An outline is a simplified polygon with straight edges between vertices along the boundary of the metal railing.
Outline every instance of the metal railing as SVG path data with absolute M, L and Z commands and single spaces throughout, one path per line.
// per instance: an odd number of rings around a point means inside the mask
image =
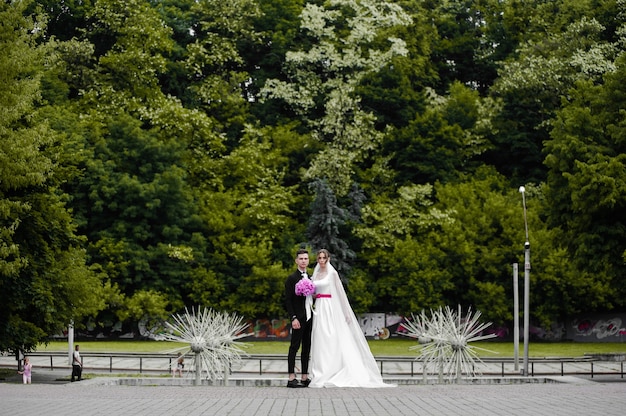
M 89 353 L 81 352 L 81 356 L 84 369 L 113 372 L 114 370 L 121 371 L 139 371 L 139 373 L 161 371 L 165 370 L 162 365 L 152 366 L 145 366 L 146 362 L 156 362 L 165 363 L 169 372 L 175 364 L 178 356 L 174 354 L 152 353 L 134 353 L 130 352 L 120 353 Z M 62 352 L 31 352 L 26 355 L 31 358 L 31 362 L 38 357 L 45 357 L 49 358 L 49 366 L 45 366 L 51 370 L 71 368 L 69 361 L 69 354 Z
M 101 371 L 113 373 L 114 371 L 148 373 L 171 371 L 178 357 L 174 354 L 154 353 L 89 353 L 81 352 L 85 370 Z M 622 378 L 626 375 L 623 360 L 612 361 L 598 360 L 588 357 L 576 357 L 572 358 L 529 358 L 529 376 L 568 375 L 583 375 L 592 377 L 602 375 L 614 375 Z M 252 354 L 242 357 L 243 361 L 241 368 L 235 369 L 231 373 L 267 375 L 285 373 L 287 354 Z M 382 375 L 409 376 L 423 376 L 423 362 L 408 356 L 375 356 Z M 520 376 L 520 371 L 512 358 L 496 358 L 490 357 L 481 359 L 484 365 L 479 368 L 481 374 L 487 376 Z M 71 368 L 67 352 L 34 352 L 28 354 L 34 365 L 52 370 Z M 7 359 L 0 364 L 6 368 Z M 432 374 L 429 368 L 427 373 Z
M 600 360 L 595 360 L 588 357 L 576 357 L 572 358 L 529 358 L 529 376 L 570 375 L 587 375 L 591 377 L 602 375 L 616 375 L 623 379 L 626 374 L 624 367 L 625 361 L 617 361 L 611 362 Z M 494 358 L 490 357 L 480 359 L 488 370 L 481 369 L 480 374 L 490 376 L 517 376 L 521 375 L 521 369 L 516 369 L 514 358 Z M 423 375 L 423 362 L 412 357 L 377 356 L 376 359 L 380 366 L 381 374 L 401 374 L 385 371 L 384 363 L 405 363 L 410 366 L 409 375 L 413 377 L 419 375 Z M 427 369 L 428 373 L 433 374 L 432 369 Z

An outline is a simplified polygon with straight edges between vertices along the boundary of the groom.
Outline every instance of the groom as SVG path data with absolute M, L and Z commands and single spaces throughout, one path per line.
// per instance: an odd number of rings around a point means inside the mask
M 309 263 L 308 251 L 304 249 L 299 249 L 296 254 L 295 262 L 297 265 L 298 269 L 289 275 L 285 283 L 285 304 L 291 320 L 291 326 L 292 330 L 290 346 L 288 356 L 288 366 L 289 380 L 287 384 L 288 388 L 307 387 L 310 383 L 308 376 L 308 372 L 311 343 L 312 319 L 307 320 L 307 315 L 305 305 L 306 296 L 295 295 L 295 287 L 298 281 L 304 278 L 308 278 L 306 270 Z M 301 363 L 302 377 L 300 383 L 296 379 L 295 368 L 296 354 L 301 345 Z

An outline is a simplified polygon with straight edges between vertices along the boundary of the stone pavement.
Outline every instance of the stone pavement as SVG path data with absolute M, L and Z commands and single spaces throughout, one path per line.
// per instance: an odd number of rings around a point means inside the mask
M 476 385 L 404 385 L 393 388 L 377 389 L 342 388 L 338 389 L 288 389 L 284 387 L 221 387 L 199 386 L 139 386 L 105 385 L 89 380 L 71 383 L 44 384 L 42 378 L 29 386 L 13 382 L 0 383 L 0 415 L 28 415 L 65 416 L 69 414 L 90 415 L 236 415 L 265 416 L 324 415 L 347 416 L 367 415 L 378 416 L 423 415 L 524 415 L 549 416 L 568 415 L 611 416 L 624 415 L 626 407 L 626 382 L 600 382 L 564 377 L 561 383 L 492 384 Z
M 626 379 L 616 376 L 589 378 L 568 376 L 562 377 L 529 377 L 519 380 L 491 378 L 488 384 L 402 384 L 395 388 L 373 389 L 341 388 L 337 389 L 286 389 L 286 377 L 250 375 L 238 387 L 235 383 L 243 378 L 232 376 L 229 387 L 207 386 L 193 386 L 191 378 L 173 380 L 169 376 L 142 378 L 143 384 L 135 386 L 120 383 L 120 377 L 95 377 L 79 382 L 69 383 L 69 369 L 56 369 L 34 368 L 32 385 L 22 385 L 20 375 L 12 376 L 0 383 L 0 415 L 27 415 L 64 416 L 69 414 L 92 415 L 146 415 L 150 416 L 180 414 L 191 415 L 293 416 L 298 415 L 342 416 L 461 415 L 473 416 L 514 415 L 558 416 L 562 415 L 617 416 L 626 414 Z

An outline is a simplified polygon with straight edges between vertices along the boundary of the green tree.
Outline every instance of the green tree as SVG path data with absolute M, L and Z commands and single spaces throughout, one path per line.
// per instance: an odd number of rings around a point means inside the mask
M 37 277 L 37 293 L 58 293 L 43 283 L 62 284 L 39 269 L 63 276 L 86 275 L 85 283 L 104 278 L 100 297 L 107 308 L 88 323 L 103 326 L 146 319 L 195 303 L 254 316 L 282 314 L 281 284 L 293 264 L 293 248 L 313 239 L 337 252 L 355 253 L 347 288 L 357 311 L 411 312 L 456 302 L 479 309 L 490 319 L 501 323 L 511 317 L 510 262 L 521 260 L 523 240 L 519 184 L 527 187 L 532 252 L 531 303 L 533 321 L 543 323 L 581 311 L 611 311 L 623 304 L 618 272 L 623 263 L 621 132 L 623 31 L 625 11 L 623 1 L 572 0 L 396 1 L 198 0 L 41 0 L 37 2 L 5 2 L 1 10 L 12 13 L 4 30 L 2 101 L 2 208 L 0 268 L 19 284 Z M 51 257 L 39 250 L 44 241 L 59 249 L 58 265 L 41 263 Z M 35 15 L 41 7 L 49 23 L 18 17 Z M 37 237 L 42 224 L 50 224 L 49 239 Z M 310 182 L 327 183 L 329 188 L 309 189 Z
M 497 77 L 497 62 L 512 51 L 513 47 L 505 33 L 502 33 L 502 6 L 510 2 L 492 1 L 454 0 L 435 1 L 427 0 L 422 3 L 423 12 L 434 29 L 431 44 L 430 59 L 439 78 L 433 86 L 440 95 L 448 90 L 453 83 L 458 82 L 472 87 L 482 94 L 486 93 Z
M 293 266 L 293 246 L 303 241 L 309 204 L 309 194 L 299 194 L 299 186 L 285 186 L 287 160 L 293 152 L 299 152 L 302 145 L 301 137 L 286 127 L 258 129 L 249 128 L 241 140 L 241 145 L 225 156 L 216 164 L 214 173 L 219 180 L 203 188 L 201 216 L 206 223 L 213 252 L 212 270 L 223 285 L 223 296 L 216 298 L 214 294 L 216 288 L 211 280 L 193 283 L 196 290 L 191 295 L 195 300 L 212 299 L 219 307 L 251 316 L 273 316 L 284 311 L 281 298 L 284 288 L 284 280 Z
M 337 199 L 326 182 L 322 180 L 316 180 L 309 185 L 314 190 L 315 199 L 311 206 L 311 215 L 308 224 L 307 231 L 308 241 L 315 251 L 324 248 L 330 251 L 332 255 L 332 263 L 342 277 L 346 277 L 349 273 L 351 260 L 355 257 L 354 251 L 349 248 L 347 242 L 340 238 L 340 232 L 345 225 L 349 218 L 349 213 L 337 205 Z
M 445 254 L 441 264 L 452 276 L 453 285 L 446 293 L 447 304 L 460 304 L 480 311 L 486 319 L 503 324 L 513 318 L 512 285 L 512 264 L 519 261 L 519 255 L 523 253 L 524 233 L 523 212 L 521 208 L 521 198 L 516 187 L 511 187 L 503 176 L 499 175 L 490 167 L 479 168 L 471 177 L 469 175 L 461 181 L 445 184 L 438 184 L 435 188 L 438 200 L 435 206 L 442 211 L 449 212 L 450 220 L 441 225 L 441 236 L 436 240 L 438 248 Z M 536 210 L 529 203 L 529 221 L 533 234 L 533 245 L 537 241 L 538 229 Z
M 391 155 L 389 164 L 393 169 L 396 181 L 401 184 L 418 183 L 433 183 L 437 181 L 447 182 L 455 179 L 464 172 L 470 172 L 478 166 L 480 156 L 490 149 L 490 119 L 497 105 L 490 99 L 481 99 L 478 93 L 459 83 L 453 83 L 447 96 L 439 96 L 433 90 L 429 90 L 428 107 L 420 113 L 405 127 L 389 134 L 384 147 L 384 152 Z
M 312 161 L 305 178 L 311 180 L 316 178 L 327 179 L 332 190 L 339 197 L 345 197 L 355 179 L 356 168 L 380 143 L 382 135 L 375 127 L 375 116 L 361 108 L 360 97 L 354 92 L 364 76 L 377 72 L 390 63 L 393 57 L 406 54 L 405 42 L 400 39 L 388 36 L 382 29 L 409 24 L 410 18 L 397 4 L 367 0 L 362 2 L 336 1 L 324 6 L 307 3 L 300 17 L 303 33 L 310 39 L 310 43 L 299 50 L 286 53 L 285 70 L 290 78 L 286 81 L 277 79 L 268 80 L 263 91 L 267 98 L 282 100 L 293 109 L 312 134 L 324 146 Z M 380 47 L 382 35 L 385 40 L 384 47 Z
M 375 125 L 378 130 L 383 131 L 390 126 L 402 128 L 415 118 L 415 114 L 424 110 L 427 104 L 424 92 L 425 88 L 435 85 L 437 75 L 430 56 L 434 34 L 429 16 L 423 6 L 423 2 L 405 1 L 396 2 L 410 18 L 409 22 L 381 29 L 380 33 L 370 47 L 383 49 L 387 48 L 386 42 L 388 38 L 396 38 L 401 39 L 405 42 L 407 54 L 392 57 L 390 63 L 373 72 L 364 75 L 355 89 L 356 94 L 361 97 L 360 106 L 364 111 L 373 113 L 376 119 Z
M 189 230 L 194 228 L 197 218 L 194 214 L 193 201 L 184 179 L 186 172 L 179 166 L 182 156 L 182 144 L 142 129 L 139 121 L 122 114 L 116 117 L 105 118 L 99 128 L 85 132 L 86 141 L 94 146 L 93 159 L 88 160 L 84 168 L 84 173 L 73 189 L 77 197 L 83 195 L 85 200 L 76 200 L 82 209 L 75 212 L 85 225 L 85 230 L 91 242 L 91 255 L 94 262 L 101 264 L 109 277 L 119 284 L 124 292 L 130 294 L 139 289 L 151 289 L 175 295 L 185 279 L 185 264 L 168 256 L 168 245 L 178 245 L 189 241 Z
M 292 113 L 273 100 L 261 103 L 258 99 L 261 90 L 268 79 L 287 79 L 283 71 L 283 65 L 287 51 L 298 49 L 298 42 L 306 42 L 306 39 L 302 39 L 299 29 L 300 25 L 299 18 L 305 2 L 301 0 L 257 0 L 260 12 L 254 20 L 254 26 L 260 38 L 260 42 L 243 42 L 241 52 L 245 66 L 250 76 L 246 91 L 248 100 L 254 102 L 251 108 L 252 113 L 263 125 L 290 124 Z
M 46 57 L 44 48 L 36 44 L 45 26 L 42 16 L 27 13 L 28 1 L 3 2 L 0 7 L 0 86 L 0 180 L 0 289 L 7 300 L 0 305 L 0 351 L 31 350 L 50 336 L 60 332 L 69 323 L 96 312 L 102 307 L 100 279 L 87 265 L 82 240 L 76 233 L 76 226 L 65 203 L 67 196 L 60 192 L 58 185 L 66 179 L 55 155 L 64 151 L 64 144 L 38 113 L 41 104 L 40 83 Z
M 250 121 L 248 104 L 251 97 L 247 90 L 251 75 L 247 71 L 239 49 L 244 45 L 259 43 L 259 37 L 253 25 L 260 12 L 256 0 L 234 0 L 226 2 L 218 0 L 202 0 L 194 2 L 190 9 L 190 15 L 193 20 L 192 31 L 193 41 L 186 45 L 186 52 L 184 62 L 188 78 L 194 81 L 187 86 L 193 94 L 193 108 L 198 108 L 211 116 L 215 123 L 214 128 L 222 132 L 235 143 L 241 135 L 246 123 Z
M 393 311 L 405 314 L 439 306 L 445 302 L 445 292 L 451 288 L 451 274 L 443 265 L 443 251 L 435 244 L 424 244 L 424 237 L 437 238 L 438 232 L 430 233 L 430 230 L 440 230 L 441 224 L 448 220 L 448 214 L 432 208 L 432 185 L 408 185 L 399 188 L 396 193 L 385 195 L 375 195 L 362 211 L 362 223 L 355 226 L 354 232 L 362 241 L 362 249 L 364 261 L 360 268 L 366 268 L 369 279 L 366 283 L 361 278 L 358 284 L 377 294 L 375 301 L 370 304 L 374 311 Z
M 491 91 L 492 96 L 502 98 L 501 112 L 494 119 L 493 150 L 485 155 L 483 160 L 497 167 L 500 172 L 518 181 L 538 183 L 546 179 L 546 168 L 543 164 L 543 143 L 548 140 L 551 121 L 561 104 L 561 99 L 577 80 L 588 79 L 598 83 L 605 72 L 613 70 L 613 61 L 619 48 L 618 43 L 609 39 L 617 35 L 608 33 L 606 27 L 593 17 L 594 8 L 588 5 L 584 13 L 579 7 L 572 4 L 577 2 L 564 1 L 559 9 L 568 11 L 556 14 L 555 22 L 550 22 L 551 14 L 538 14 L 530 25 L 536 32 L 531 31 L 519 49 L 517 57 L 505 62 Z M 616 16 L 620 17 L 620 10 L 615 10 Z M 552 7 L 553 1 L 543 7 Z
M 210 166 L 210 162 L 223 150 L 222 139 L 213 129 L 214 123 L 202 112 L 183 108 L 179 99 L 162 93 L 160 79 L 168 72 L 167 56 L 174 46 L 171 29 L 164 24 L 159 15 L 146 1 L 99 0 L 86 12 L 91 22 L 81 39 L 50 43 L 60 60 L 51 70 L 48 85 L 47 97 L 55 108 L 54 126 L 71 138 L 77 151 L 70 165 L 77 173 L 64 187 L 72 195 L 71 204 L 82 232 L 88 236 L 90 261 L 108 276 L 111 299 L 107 299 L 108 310 L 100 315 L 96 324 L 138 317 L 138 307 L 146 306 L 145 314 L 164 316 L 181 307 L 190 298 L 186 289 L 191 276 L 206 276 L 208 241 L 200 236 L 203 230 L 196 196 L 190 184 Z
M 626 128 L 623 118 L 626 93 L 624 86 L 626 79 L 626 60 L 623 53 L 615 62 L 616 69 L 604 76 L 604 83 L 596 85 L 590 81 L 578 82 L 559 111 L 550 139 L 546 144 L 548 155 L 545 162 L 549 169 L 547 194 L 550 204 L 549 216 L 550 224 L 560 231 L 563 252 L 580 276 L 572 298 L 576 310 L 596 310 L 607 311 L 624 306 L 624 291 L 622 281 L 624 263 L 625 229 L 624 217 L 626 181 L 626 149 L 624 140 Z
M 517 186 L 512 186 L 508 179 L 497 173 L 493 167 L 484 167 L 459 182 L 436 185 L 435 190 L 439 200 L 434 206 L 449 213 L 451 221 L 443 223 L 437 241 L 430 237 L 426 241 L 434 241 L 445 255 L 442 264 L 452 275 L 453 287 L 445 293 L 448 304 L 462 304 L 480 310 L 487 319 L 502 325 L 511 321 L 513 313 L 512 263 L 519 263 L 520 293 L 523 288 L 522 282 L 524 259 L 525 225 L 523 219 L 522 199 Z M 584 277 L 577 273 L 562 249 L 563 237 L 558 230 L 548 226 L 545 217 L 548 207 L 543 185 L 525 184 L 529 238 L 531 248 L 530 297 L 531 319 L 533 323 L 545 327 L 555 322 L 564 322 L 567 317 L 582 310 L 577 302 L 583 298 L 581 289 L 588 286 Z

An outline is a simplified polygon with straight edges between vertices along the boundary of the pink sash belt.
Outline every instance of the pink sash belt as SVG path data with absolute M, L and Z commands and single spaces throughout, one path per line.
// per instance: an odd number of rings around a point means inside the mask
M 331 298 L 331 294 L 316 294 L 315 297 L 318 298 Z

